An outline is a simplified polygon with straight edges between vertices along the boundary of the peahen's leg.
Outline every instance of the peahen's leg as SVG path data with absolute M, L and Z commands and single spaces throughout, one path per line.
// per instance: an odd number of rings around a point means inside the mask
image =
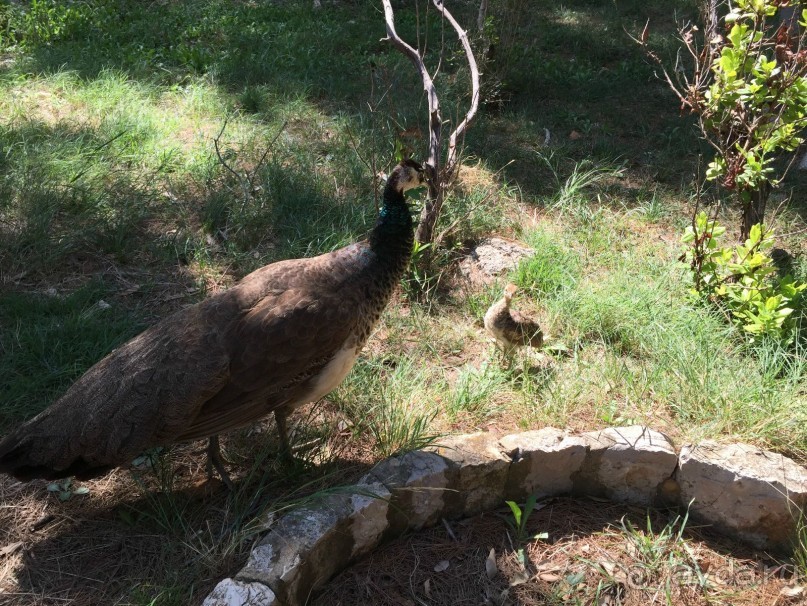
M 292 458 L 290 443 L 288 435 L 287 420 L 288 410 L 281 408 L 274 411 L 280 442 L 281 443 L 280 458 L 287 460 Z
M 215 469 L 228 489 L 232 491 L 234 487 L 232 482 L 227 472 L 224 467 L 221 453 L 218 435 L 209 437 L 207 467 L 208 477 L 212 479 L 212 470 Z

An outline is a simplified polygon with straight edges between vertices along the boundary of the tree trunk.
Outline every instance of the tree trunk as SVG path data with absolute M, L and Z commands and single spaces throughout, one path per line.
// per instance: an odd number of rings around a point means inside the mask
M 423 207 L 415 235 L 415 239 L 420 243 L 433 243 L 434 229 L 440 214 L 443 201 L 443 188 L 439 185 L 436 179 L 429 182 L 428 189 L 428 194 Z
M 750 199 L 743 202 L 743 208 L 742 223 L 740 237 L 740 241 L 743 242 L 749 238 L 751 229 L 756 224 L 764 223 L 764 218 L 767 200 L 770 193 L 770 185 L 766 183 L 762 183 L 758 189 L 749 191 Z

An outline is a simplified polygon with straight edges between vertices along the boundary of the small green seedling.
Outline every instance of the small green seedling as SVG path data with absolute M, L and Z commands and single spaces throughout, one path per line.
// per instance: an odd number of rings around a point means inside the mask
M 528 497 L 522 509 L 515 501 L 506 501 L 513 515 L 513 520 L 505 518 L 505 521 L 516 537 L 517 551 L 519 561 L 523 567 L 526 567 L 526 558 L 523 547 L 524 544 L 532 540 L 545 540 L 549 537 L 547 532 L 543 532 L 533 535 L 529 535 L 527 528 L 527 522 L 532 512 L 536 509 L 537 499 L 537 495 L 534 494 Z M 538 509 L 543 507 L 539 504 Z
M 75 487 L 72 484 L 72 478 L 67 478 L 59 482 L 50 483 L 47 487 L 47 491 L 57 493 L 58 500 L 64 502 L 76 495 L 85 495 L 89 493 L 89 488 L 85 486 Z

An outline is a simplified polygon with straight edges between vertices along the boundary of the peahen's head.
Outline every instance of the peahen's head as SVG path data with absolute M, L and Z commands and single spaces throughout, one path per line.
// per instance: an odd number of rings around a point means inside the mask
M 386 188 L 391 188 L 398 193 L 402 193 L 410 189 L 417 188 L 425 183 L 425 176 L 423 167 L 418 163 L 409 159 L 401 162 L 395 167 L 389 177 Z

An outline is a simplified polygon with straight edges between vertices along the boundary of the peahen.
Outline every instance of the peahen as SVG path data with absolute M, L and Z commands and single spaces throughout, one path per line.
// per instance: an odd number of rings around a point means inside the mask
M 286 260 L 267 265 L 246 276 L 234 287 L 169 316 L 111 352 L 76 381 L 63 396 L 39 414 L 15 429 L 0 442 L 0 470 L 23 480 L 73 476 L 84 479 L 100 476 L 116 466 L 126 465 L 150 447 L 210 437 L 209 455 L 218 472 L 230 483 L 219 459 L 217 435 L 246 425 L 274 411 L 284 451 L 289 452 L 285 418 L 297 406 L 320 399 L 338 385 L 349 372 L 391 296 L 409 260 L 413 244 L 413 221 L 403 193 L 424 183 L 423 167 L 410 159 L 394 167 L 385 186 L 379 219 L 367 239 L 317 257 Z

